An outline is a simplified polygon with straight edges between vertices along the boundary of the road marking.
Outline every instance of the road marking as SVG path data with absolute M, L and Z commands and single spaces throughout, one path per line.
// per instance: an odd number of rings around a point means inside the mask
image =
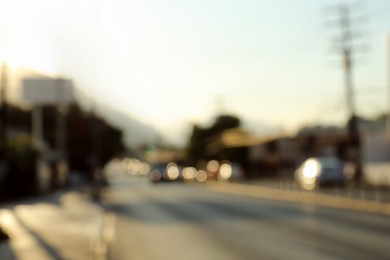
M 295 202 L 316 205 L 330 207 L 334 208 L 354 210 L 372 213 L 390 215 L 390 203 L 371 201 L 365 201 L 357 199 L 340 197 L 329 195 L 296 191 L 281 190 L 264 187 L 254 186 L 242 184 L 224 183 L 218 183 L 211 186 L 206 186 L 211 190 L 220 192 L 253 197 L 279 200 Z
M 114 237 L 115 233 L 115 227 L 116 217 L 114 213 L 105 213 L 103 217 L 101 229 L 99 236 L 97 240 L 98 241 L 94 241 L 92 251 L 93 249 L 92 255 L 92 259 L 95 260 L 106 260 L 108 256 L 110 243 L 111 243 Z

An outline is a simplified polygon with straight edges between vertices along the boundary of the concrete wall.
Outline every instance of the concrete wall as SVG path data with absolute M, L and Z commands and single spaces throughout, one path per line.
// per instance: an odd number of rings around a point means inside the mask
M 363 161 L 367 163 L 380 162 L 390 162 L 390 135 L 383 132 L 381 133 L 364 134 L 362 138 L 362 151 Z
M 364 134 L 362 140 L 362 149 L 364 177 L 365 181 L 370 184 L 375 185 L 381 185 L 390 186 L 390 135 L 384 132 L 380 133 Z
M 386 163 L 368 163 L 364 165 L 364 178 L 367 183 L 372 185 L 381 186 L 390 186 L 390 162 Z

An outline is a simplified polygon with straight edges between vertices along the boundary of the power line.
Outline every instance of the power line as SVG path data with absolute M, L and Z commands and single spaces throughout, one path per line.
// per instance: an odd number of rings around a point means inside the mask
M 362 4 L 357 2 L 353 3 L 343 3 L 326 9 L 337 15 L 337 19 L 333 21 L 333 25 L 335 25 L 339 28 L 337 36 L 333 41 L 333 45 L 338 53 L 342 55 L 343 67 L 346 92 L 346 102 L 348 111 L 352 119 L 356 116 L 355 93 L 353 75 L 353 70 L 356 64 L 355 61 L 354 56 L 361 51 L 355 43 L 363 36 L 361 32 L 352 27 L 354 20 L 355 22 L 357 17 L 355 9 L 356 10 L 362 9 Z M 353 124 L 351 125 L 351 133 L 357 131 L 357 126 Z
M 356 181 L 360 181 L 362 176 L 362 164 L 360 138 L 358 127 L 358 120 L 356 112 L 354 81 L 353 76 L 353 70 L 355 65 L 353 57 L 360 50 L 354 45 L 358 38 L 362 38 L 362 34 L 357 32 L 356 27 L 356 10 L 362 10 L 363 6 L 361 2 L 356 2 L 354 3 L 343 3 L 332 7 L 329 11 L 337 15 L 336 23 L 334 23 L 338 28 L 338 37 L 333 41 L 337 51 L 341 56 L 343 61 L 342 68 L 344 72 L 344 81 L 346 92 L 346 103 L 348 112 L 350 117 L 347 124 L 348 136 L 348 159 L 356 163 L 357 168 Z

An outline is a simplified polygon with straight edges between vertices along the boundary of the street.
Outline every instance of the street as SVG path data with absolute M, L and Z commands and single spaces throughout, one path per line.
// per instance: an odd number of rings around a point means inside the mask
M 383 259 L 388 258 L 390 241 L 390 224 L 388 215 L 367 213 L 361 210 L 355 211 L 330 207 L 325 207 L 312 204 L 288 201 L 259 198 L 243 194 L 234 195 L 233 185 L 230 192 L 222 192 L 211 185 L 188 185 L 180 183 L 152 184 L 144 177 L 116 177 L 111 180 L 112 185 L 104 197 L 106 208 L 116 216 L 116 221 L 112 228 L 112 240 L 109 247 L 109 259 Z
M 42 260 L 49 259 L 94 259 L 98 260 L 147 259 L 388 259 L 390 241 L 389 204 L 330 195 L 277 189 L 233 183 L 210 183 L 206 184 L 184 183 L 164 183 L 152 184 L 147 177 L 123 176 L 111 176 L 109 187 L 102 192 L 102 199 L 100 203 L 93 201 L 87 190 L 66 190 L 2 205 L 0 212 L 1 226 L 10 237 L 9 241 L 0 241 L 0 259 Z

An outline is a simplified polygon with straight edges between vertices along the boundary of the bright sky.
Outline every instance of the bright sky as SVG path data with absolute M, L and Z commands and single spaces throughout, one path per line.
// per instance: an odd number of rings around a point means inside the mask
M 341 30 L 336 26 L 329 26 L 328 22 L 337 19 L 337 14 L 325 8 L 340 2 L 325 0 L 275 0 L 271 1 L 249 0 L 23 0 L 0 0 L 1 58 L 6 57 L 12 66 L 25 66 L 52 76 L 60 75 L 73 79 L 77 87 L 94 99 L 105 103 L 153 126 L 171 136 L 183 131 L 192 122 L 208 122 L 220 106 L 255 126 L 259 122 L 291 130 L 309 123 L 344 122 L 346 115 L 344 82 L 339 55 L 330 51 L 334 37 Z M 388 109 L 390 97 L 388 83 L 389 60 L 390 4 L 389 0 L 373 0 L 356 7 L 355 13 L 369 19 L 356 21 L 352 25 L 364 36 L 356 43 L 369 46 L 368 50 L 356 56 L 358 66 L 354 72 L 357 111 L 364 115 L 371 115 Z

